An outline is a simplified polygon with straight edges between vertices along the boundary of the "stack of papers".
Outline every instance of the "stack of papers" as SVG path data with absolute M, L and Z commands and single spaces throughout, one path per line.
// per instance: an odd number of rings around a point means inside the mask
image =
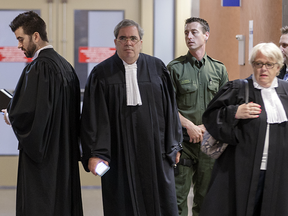
M 13 96 L 12 94 L 5 89 L 0 89 L 0 110 L 2 109 L 6 109 L 10 101 Z

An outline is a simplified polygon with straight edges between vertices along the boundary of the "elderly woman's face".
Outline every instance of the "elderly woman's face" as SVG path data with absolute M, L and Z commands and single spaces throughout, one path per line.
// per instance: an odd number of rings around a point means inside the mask
M 277 61 L 269 59 L 259 51 L 256 56 L 253 63 L 254 76 L 260 86 L 265 87 L 265 88 L 270 87 L 273 80 L 276 76 L 280 69 L 280 66 L 275 62 Z

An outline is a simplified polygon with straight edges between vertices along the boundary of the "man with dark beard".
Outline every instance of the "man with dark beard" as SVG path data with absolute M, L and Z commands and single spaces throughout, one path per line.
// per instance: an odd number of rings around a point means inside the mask
M 82 208 L 81 193 L 78 163 L 80 154 L 77 135 L 79 130 L 80 102 L 80 94 L 79 81 L 73 68 L 63 57 L 58 54 L 48 42 L 45 23 L 36 13 L 29 11 L 19 15 L 11 22 L 10 27 L 19 42 L 17 47 L 22 49 L 27 57 L 33 57 L 33 61 L 25 67 L 19 80 L 15 90 L 14 95 L 7 109 L 3 110 L 5 120 L 7 124 L 11 125 L 19 142 L 19 160 L 17 190 L 16 216 L 83 216 Z
M 288 66 L 287 68 L 288 60 L 288 26 L 286 26 L 281 28 L 281 36 L 279 42 L 279 46 L 283 56 L 284 60 L 284 64 L 280 71 L 280 73 L 277 77 L 286 81 L 288 80 Z

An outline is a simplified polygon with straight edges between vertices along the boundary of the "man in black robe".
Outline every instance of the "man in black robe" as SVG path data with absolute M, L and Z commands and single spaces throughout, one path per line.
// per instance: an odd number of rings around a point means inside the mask
M 25 67 L 19 80 L 15 90 L 14 95 L 7 109 L 3 110 L 5 122 L 11 125 L 19 142 L 19 159 L 17 191 L 16 216 L 83 216 L 82 207 L 80 181 L 78 163 L 80 154 L 77 139 L 79 126 L 80 104 L 80 93 L 79 82 L 73 67 L 48 44 L 45 22 L 35 13 L 31 11 L 19 15 L 11 22 L 10 26 L 18 41 L 18 48 L 22 49 L 27 57 L 33 57 L 33 61 Z
M 140 53 L 142 42 L 143 31 L 139 25 L 131 20 L 123 20 L 114 29 L 116 53 L 111 57 L 94 67 L 88 79 L 85 90 L 81 123 L 81 138 L 83 150 L 83 162 L 85 169 L 96 175 L 95 169 L 97 164 L 102 161 L 112 168 L 102 177 L 102 184 L 104 215 L 109 216 L 178 216 L 174 179 L 173 167 L 176 161 L 176 154 L 181 149 L 182 133 L 172 84 L 166 68 L 162 61 L 156 58 Z

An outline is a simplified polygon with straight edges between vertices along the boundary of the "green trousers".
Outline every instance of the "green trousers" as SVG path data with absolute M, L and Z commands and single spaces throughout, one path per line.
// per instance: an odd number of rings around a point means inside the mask
M 179 216 L 187 216 L 188 214 L 187 198 L 190 190 L 191 184 L 192 182 L 193 186 L 193 191 L 194 195 L 193 199 L 192 212 L 193 216 L 199 216 L 200 209 L 210 181 L 212 169 L 214 164 L 214 159 L 211 159 L 200 150 L 200 143 L 190 143 L 182 142 L 183 148 L 180 160 L 182 164 L 183 164 L 183 160 L 185 165 L 182 165 L 179 163 L 177 166 L 178 172 L 175 176 L 175 181 L 177 197 L 177 202 L 178 206 Z

